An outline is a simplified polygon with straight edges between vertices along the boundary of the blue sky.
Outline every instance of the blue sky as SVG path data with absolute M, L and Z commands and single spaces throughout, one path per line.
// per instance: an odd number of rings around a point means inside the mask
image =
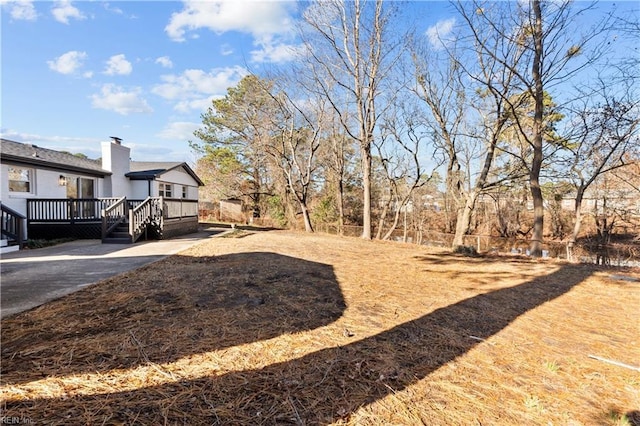
M 132 159 L 142 161 L 196 161 L 187 141 L 194 138 L 191 132 L 200 126 L 202 115 L 213 98 L 222 96 L 247 73 L 288 61 L 296 44 L 294 26 L 304 4 L 291 1 L 248 1 L 238 0 L 226 2 L 154 1 L 49 1 L 1 0 L 1 105 L 0 126 L 2 137 L 54 149 L 83 153 L 93 158 L 100 157 L 100 142 L 118 135 L 132 150 Z M 418 30 L 427 36 L 437 28 L 442 32 L 450 30 L 452 16 L 447 2 L 416 2 L 413 6 L 419 5 Z
M 91 157 L 99 157 L 100 141 L 119 135 L 131 149 L 134 160 L 176 160 L 193 162 L 194 158 L 187 143 L 213 97 L 222 96 L 248 72 L 269 63 L 287 61 L 287 46 L 294 42 L 293 16 L 297 13 L 294 2 L 233 2 L 221 4 L 212 2 L 126 1 L 103 2 L 93 1 L 6 1 L 2 0 L 2 102 L 1 125 L 3 137 L 51 148 L 85 153 Z

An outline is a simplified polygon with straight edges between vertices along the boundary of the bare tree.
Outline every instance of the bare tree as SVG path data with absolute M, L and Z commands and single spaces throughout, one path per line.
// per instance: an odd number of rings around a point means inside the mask
M 582 204 L 585 194 L 589 188 L 600 176 L 629 165 L 640 156 L 640 100 L 631 80 L 623 80 L 621 85 L 612 86 L 610 79 L 606 82 L 600 78 L 597 89 L 585 95 L 581 101 L 574 103 L 571 122 L 568 128 L 570 132 L 567 137 L 569 141 L 563 163 L 566 167 L 575 191 L 574 216 L 574 224 L 570 242 L 575 243 L 581 228 L 582 220 Z
M 278 104 L 282 110 L 284 120 L 279 126 L 279 131 L 272 144 L 267 151 L 278 165 L 285 177 L 290 192 L 296 200 L 301 210 L 306 232 L 313 232 L 308 203 L 311 188 L 314 179 L 317 166 L 316 161 L 316 155 L 320 147 L 321 133 L 325 124 L 325 106 L 323 100 L 319 99 L 315 103 L 307 102 L 304 108 L 296 103 L 290 96 L 283 92 L 276 97 Z
M 504 180 L 513 179 L 517 169 L 509 168 L 507 174 L 492 173 L 496 157 L 500 152 L 500 146 L 512 107 L 520 107 L 515 103 L 508 104 L 506 100 L 514 97 L 516 70 L 525 50 L 518 44 L 505 44 L 502 35 L 482 26 L 488 23 L 480 21 L 459 5 L 459 10 L 471 30 L 472 37 L 464 35 L 469 33 L 462 31 L 453 38 L 457 41 L 441 40 L 441 45 L 430 49 L 428 45 L 414 44 L 413 56 L 417 77 L 416 93 L 429 109 L 431 120 L 427 121 L 431 126 L 439 152 L 446 158 L 446 193 L 448 199 L 452 199 L 456 212 L 455 234 L 452 245 L 454 249 L 463 245 L 464 237 L 470 230 L 473 213 L 479 196 Z M 504 67 L 493 53 L 489 54 L 486 50 L 499 51 L 513 67 Z M 442 67 L 438 63 L 447 65 Z
M 328 0 L 312 2 L 303 15 L 305 24 L 301 35 L 305 43 L 311 72 L 317 81 L 316 90 L 327 99 L 339 118 L 347 134 L 358 143 L 360 151 L 363 189 L 363 238 L 371 239 L 371 148 L 378 122 L 382 80 L 391 69 L 394 60 L 392 55 L 396 49 L 387 39 L 387 31 L 390 15 L 386 10 L 388 6 L 381 0 L 371 2 L 360 0 L 348 1 Z
M 425 123 L 431 130 L 436 153 L 441 156 L 445 164 L 445 210 L 449 212 L 453 211 L 456 217 L 460 209 L 465 190 L 465 176 L 459 156 L 461 151 L 460 142 L 460 127 L 465 116 L 465 111 L 468 106 L 465 86 L 462 81 L 461 77 L 462 67 L 453 50 L 443 57 L 425 45 L 423 40 L 414 40 L 412 47 L 412 58 L 415 66 L 416 82 L 414 93 L 425 103 L 429 112 L 425 118 Z M 453 229 L 455 225 L 448 222 L 447 227 Z
M 270 80 L 256 79 L 256 91 L 271 99 L 269 111 L 271 120 L 267 124 L 263 132 L 272 136 L 261 141 L 260 147 L 269 157 L 274 168 L 282 173 L 286 186 L 285 197 L 291 197 L 298 206 L 302 215 L 306 232 L 313 232 L 309 206 L 309 199 L 312 186 L 316 177 L 318 167 L 317 160 L 323 134 L 328 127 L 326 99 L 305 91 L 305 86 L 300 84 L 294 73 L 287 74 L 284 70 Z
M 342 235 L 344 231 L 345 219 L 345 186 L 351 169 L 353 168 L 351 164 L 354 155 L 353 141 L 344 131 L 340 122 L 335 115 L 335 111 L 331 112 L 327 111 L 328 116 L 326 130 L 323 134 L 323 139 L 321 149 L 322 161 L 325 173 L 325 183 L 331 187 L 335 195 L 335 207 L 337 211 L 337 227 L 338 234 Z
M 435 162 L 431 164 L 432 171 L 427 173 L 422 158 L 426 153 L 426 146 L 427 134 L 418 113 L 418 107 L 412 99 L 398 99 L 394 107 L 389 109 L 383 118 L 381 138 L 374 144 L 379 155 L 381 166 L 385 173 L 385 179 L 389 186 L 387 190 L 388 196 L 380 218 L 376 238 L 389 239 L 399 224 L 401 213 L 407 212 L 408 204 L 413 197 L 414 191 L 429 182 L 433 173 L 441 164 Z M 386 214 L 390 207 L 393 212 L 393 220 L 387 232 L 382 236 Z
M 511 70 L 515 77 L 514 84 L 533 102 L 533 117 L 523 122 L 521 114 L 513 113 L 514 126 L 531 151 L 528 167 L 529 173 L 529 183 L 534 209 L 533 227 L 530 251 L 533 256 L 539 257 L 542 253 L 544 222 L 544 204 L 540 181 L 541 172 L 545 158 L 544 147 L 550 142 L 545 140 L 544 109 L 545 93 L 566 82 L 594 63 L 605 51 L 606 44 L 601 36 L 610 26 L 610 20 L 606 17 L 591 27 L 577 27 L 576 22 L 582 13 L 592 8 L 592 4 L 576 5 L 568 1 L 546 2 L 531 0 L 527 2 L 507 2 L 486 4 L 482 2 L 459 4 L 458 9 L 467 11 L 463 16 L 483 52 L 492 57 L 504 67 Z M 480 28 L 496 33 L 503 41 L 499 48 L 484 42 L 485 36 L 479 32 Z M 517 64 L 513 63 L 510 56 L 504 53 L 516 50 L 518 45 L 524 51 Z M 511 111 L 515 112 L 519 109 L 512 101 L 521 97 L 509 97 L 504 99 Z M 478 21 L 484 23 L 478 27 Z

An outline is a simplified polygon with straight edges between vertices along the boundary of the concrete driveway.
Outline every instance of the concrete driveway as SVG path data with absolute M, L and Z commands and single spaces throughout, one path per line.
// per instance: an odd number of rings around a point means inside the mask
M 102 280 L 156 261 L 186 249 L 198 243 L 227 231 L 227 229 L 208 228 L 199 232 L 166 240 L 140 242 L 132 245 L 110 244 L 102 244 L 100 240 L 79 240 L 50 247 L 20 251 L 4 254 L 0 260 L 0 318 L 33 308 Z

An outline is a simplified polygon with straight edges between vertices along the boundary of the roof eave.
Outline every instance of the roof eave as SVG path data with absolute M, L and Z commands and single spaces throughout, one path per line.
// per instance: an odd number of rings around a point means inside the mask
M 112 171 L 92 169 L 63 164 L 56 163 L 36 158 L 27 158 L 10 154 L 2 153 L 0 160 L 4 163 L 10 162 L 30 166 L 37 166 L 44 169 L 53 170 L 58 170 L 70 172 L 84 173 L 96 176 L 107 176 L 112 175 Z

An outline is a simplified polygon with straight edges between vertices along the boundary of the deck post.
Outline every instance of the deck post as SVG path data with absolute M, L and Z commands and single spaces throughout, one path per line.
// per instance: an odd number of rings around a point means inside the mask
M 69 198 L 67 202 L 69 206 L 68 210 L 70 215 L 70 224 L 73 225 L 75 224 L 75 211 L 74 200 Z

